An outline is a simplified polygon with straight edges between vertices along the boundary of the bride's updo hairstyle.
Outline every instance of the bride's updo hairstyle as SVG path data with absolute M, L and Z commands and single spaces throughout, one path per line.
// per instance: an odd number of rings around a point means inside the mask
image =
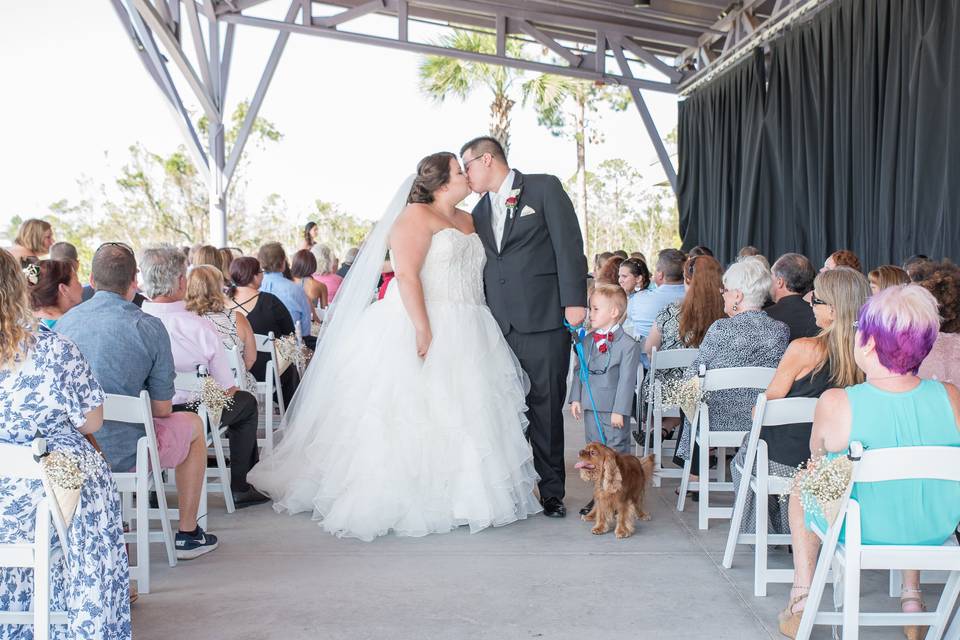
M 439 152 L 425 157 L 418 163 L 416 175 L 407 200 L 407 204 L 414 203 L 431 204 L 434 200 L 434 192 L 449 182 L 450 178 L 450 159 L 457 160 L 456 156 L 449 152 Z

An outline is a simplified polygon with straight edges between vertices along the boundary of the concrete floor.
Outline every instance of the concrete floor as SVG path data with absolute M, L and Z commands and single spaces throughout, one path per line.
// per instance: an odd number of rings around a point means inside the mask
M 732 571 L 720 566 L 729 524 L 715 520 L 708 532 L 698 531 L 694 504 L 688 501 L 685 513 L 675 511 L 675 480 L 648 492 L 647 505 L 653 520 L 641 524 L 633 538 L 618 540 L 611 534 L 595 537 L 575 513 L 589 498 L 590 489 L 571 468 L 582 443 L 582 426 L 567 420 L 567 519 L 536 518 L 472 535 L 465 530 L 416 539 L 388 537 L 369 543 L 335 538 L 321 531 L 307 516 L 277 515 L 267 504 L 226 515 L 220 500 L 212 499 L 210 530 L 220 536 L 221 548 L 207 556 L 169 568 L 159 545 L 152 547 L 153 590 L 132 607 L 137 640 L 182 639 L 397 639 L 590 639 L 628 637 L 686 639 L 701 638 L 743 640 L 778 637 L 775 614 L 786 604 L 788 585 L 771 585 L 767 598 L 753 598 L 752 548 L 740 547 Z M 896 601 L 886 597 L 886 573 L 868 572 L 863 582 L 863 609 L 893 609 Z M 900 629 L 864 629 L 863 638 L 903 638 Z M 774 551 L 770 567 L 789 567 L 786 552 Z M 813 637 L 830 638 L 830 628 L 820 626 Z M 937 587 L 926 598 L 935 603 Z

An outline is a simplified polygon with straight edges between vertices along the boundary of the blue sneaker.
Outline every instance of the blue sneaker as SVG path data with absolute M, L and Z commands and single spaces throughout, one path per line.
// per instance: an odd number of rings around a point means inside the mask
M 216 536 L 206 533 L 198 525 L 196 535 L 180 531 L 176 532 L 175 541 L 176 556 L 180 560 L 190 560 L 215 550 L 218 546 L 218 540 Z

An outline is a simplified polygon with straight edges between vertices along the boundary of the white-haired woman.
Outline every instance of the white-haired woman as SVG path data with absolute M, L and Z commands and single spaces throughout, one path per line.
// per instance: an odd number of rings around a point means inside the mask
M 696 377 L 702 364 L 708 369 L 738 367 L 777 367 L 789 343 L 789 328 L 783 323 L 769 317 L 762 308 L 772 284 L 771 270 L 761 261 L 750 256 L 731 265 L 724 274 L 722 294 L 727 317 L 716 320 L 707 331 L 701 344 L 697 358 L 685 373 L 684 379 Z M 757 396 L 756 390 L 734 389 L 711 393 L 709 401 L 711 431 L 748 431 L 751 427 L 753 406 Z M 678 452 L 679 457 L 685 460 L 693 456 L 693 469 L 698 468 L 697 447 L 691 452 L 689 421 L 685 419 Z
M 320 244 L 315 244 L 310 250 L 314 255 L 317 261 L 317 271 L 313 275 L 313 279 L 327 286 L 327 298 L 328 304 L 334 300 L 335 295 L 343 280 L 341 276 L 336 273 L 338 269 L 338 261 L 332 250 L 328 245 Z

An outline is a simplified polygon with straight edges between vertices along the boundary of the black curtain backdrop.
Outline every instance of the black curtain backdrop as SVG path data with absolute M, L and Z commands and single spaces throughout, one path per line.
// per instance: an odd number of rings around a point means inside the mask
M 759 53 L 686 99 L 679 107 L 680 178 L 679 183 L 680 223 L 685 249 L 701 243 L 714 249 L 721 260 L 732 260 L 740 246 L 753 243 L 772 259 L 787 251 L 799 251 L 818 263 L 836 249 L 851 248 L 868 268 L 889 263 L 898 264 L 914 252 L 957 260 L 960 251 L 960 133 L 960 3 L 953 0 L 839 0 L 773 43 L 765 92 Z

